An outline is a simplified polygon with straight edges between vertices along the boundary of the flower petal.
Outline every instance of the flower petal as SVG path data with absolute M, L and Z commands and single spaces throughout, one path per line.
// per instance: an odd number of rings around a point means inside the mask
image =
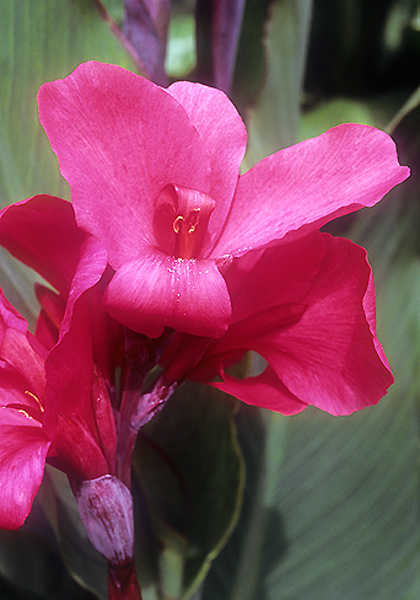
M 367 126 L 347 124 L 338 126 L 315 138 L 310 139 L 280 151 L 266 158 L 240 177 L 230 213 L 220 239 L 212 253 L 214 257 L 227 254 L 240 255 L 251 249 L 259 248 L 288 235 L 288 241 L 320 227 L 331 220 L 366 206 L 373 206 L 393 187 L 408 177 L 410 169 L 399 165 L 394 141 L 382 131 Z
M 224 382 L 212 382 L 210 385 L 231 395 L 248 404 L 258 406 L 278 412 L 284 415 L 293 415 L 303 411 L 308 406 L 291 394 L 277 376 L 273 369 L 268 366 L 262 374 L 242 380 L 233 377 L 223 372 L 220 374 Z
M 95 430 L 94 419 L 91 404 L 92 358 L 92 332 L 86 291 L 90 290 L 100 279 L 107 265 L 107 254 L 103 246 L 89 235 L 82 246 L 79 264 L 72 282 L 64 316 L 62 322 L 58 342 L 51 351 L 45 363 L 47 383 L 46 388 L 46 407 L 44 417 L 44 427 L 49 436 L 54 439 L 57 416 L 58 413 L 68 413 L 77 415 L 84 419 L 91 431 Z
M 245 126 L 235 107 L 225 94 L 217 89 L 196 83 L 179 81 L 171 85 L 167 91 L 180 102 L 186 111 L 191 121 L 198 131 L 210 157 L 211 173 L 209 194 L 216 201 L 216 207 L 210 219 L 209 226 L 210 239 L 202 251 L 202 256 L 206 256 L 206 250 L 211 249 L 217 239 L 226 219 L 237 183 L 241 164 L 246 150 L 247 134 Z
M 305 299 L 307 306 L 305 313 L 293 326 L 264 335 L 253 343 L 253 348 L 265 358 L 291 393 L 305 403 L 314 405 L 334 415 L 345 415 L 377 403 L 394 381 L 375 332 L 376 325 L 371 268 L 367 262 L 365 250 L 348 241 L 323 234 L 326 242 L 326 250 L 319 273 Z
M 132 329 L 151 337 L 158 337 L 162 333 L 165 326 L 196 335 L 215 337 L 222 335 L 227 327 L 231 311 L 229 295 L 223 278 L 213 261 L 178 259 L 167 256 L 157 251 L 149 250 L 139 261 L 128 263 L 122 266 L 111 281 L 104 295 L 104 306 L 116 319 Z
M 253 348 L 256 340 L 292 325 L 298 321 L 307 308 L 306 297 L 318 273 L 325 250 L 325 246 L 322 234 L 316 232 L 297 241 L 261 251 L 253 251 L 235 260 L 225 273 L 225 277 L 232 302 L 232 315 L 228 330 L 221 338 L 212 341 L 206 352 L 193 371 L 193 378 L 203 380 L 213 377 L 218 373 L 221 363 L 225 369 L 232 364 L 232 359 Z M 179 360 L 182 353 L 188 352 L 189 343 L 184 343 L 183 348 L 177 350 L 175 359 Z
M 47 453 L 51 443 L 45 435 L 39 423 L 22 412 L 12 409 L 2 408 L 0 414 L 0 529 L 15 529 L 23 525 L 31 509 L 32 503 L 42 481 Z
M 3 362 L 2 369 L 2 384 L 11 377 L 15 380 L 19 379 L 23 388 L 23 392 L 29 392 L 42 400 L 44 396 L 45 379 L 44 364 L 46 353 L 33 337 L 27 330 L 27 323 L 7 300 L 0 288 L 0 358 Z M 34 348 L 30 341 L 34 342 Z
M 318 231 L 289 244 L 283 244 L 270 250 L 253 251 L 233 261 L 231 266 L 224 273 L 231 298 L 233 310 L 231 324 L 248 319 L 266 311 L 271 308 L 301 303 L 318 272 L 325 249 L 322 235 Z
M 334 415 L 344 415 L 378 402 L 394 380 L 376 334 L 375 299 L 371 269 L 366 258 L 365 250 L 345 239 L 333 238 L 327 234 L 305 237 L 292 243 L 265 250 L 254 263 L 250 262 L 250 272 L 245 269 L 249 255 L 237 260 L 244 270 L 236 269 L 234 283 L 239 293 L 232 298 L 233 308 L 232 323 L 224 336 L 212 342 L 190 375 L 192 379 L 208 381 L 218 374 L 225 383 L 215 385 L 247 402 L 282 412 L 281 404 L 276 408 L 271 391 L 265 398 L 262 385 L 279 386 L 279 393 L 291 396 L 306 405 L 311 404 Z M 252 349 L 264 358 L 281 383 L 277 384 L 270 370 L 257 378 L 246 378 L 238 382 L 224 372 L 241 353 Z M 281 276 L 293 273 L 292 249 L 296 254 L 296 278 Z M 307 262 L 307 272 L 304 265 L 312 246 L 315 260 Z M 267 270 L 271 262 L 272 268 L 271 278 L 267 279 Z M 318 240 L 323 242 L 323 252 L 319 255 Z M 261 294 L 259 303 L 256 293 L 259 289 Z M 284 261 L 287 253 L 291 262 Z
M 39 195 L 7 207 L 0 212 L 0 244 L 8 250 L 11 254 L 36 271 L 64 295 L 67 293 L 79 256 L 80 246 L 86 234 L 78 229 L 75 220 L 72 205 L 68 202 L 59 198 L 46 195 Z
M 116 269 L 124 262 L 135 259 L 141 254 L 143 246 L 154 243 L 153 228 L 154 203 L 160 191 L 169 183 L 208 192 L 210 167 L 207 152 L 196 129 L 192 125 L 184 109 L 166 90 L 135 74 L 116 66 L 90 62 L 81 65 L 67 78 L 42 85 L 38 95 L 40 120 L 46 131 L 53 149 L 59 160 L 61 172 L 70 185 L 78 224 L 106 245 L 111 265 Z

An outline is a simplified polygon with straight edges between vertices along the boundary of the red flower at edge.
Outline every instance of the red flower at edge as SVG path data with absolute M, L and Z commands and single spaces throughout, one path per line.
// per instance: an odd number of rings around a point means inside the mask
M 95 254 L 107 266 L 104 249 L 77 229 L 70 204 L 60 199 L 46 196 L 39 196 L 6 208 L 0 212 L 0 236 L 2 245 L 27 264 L 35 268 L 62 294 L 62 299 L 50 290 L 49 301 L 56 307 L 64 302 L 65 310 L 60 319 L 60 335 L 54 347 L 45 347 L 41 341 L 50 340 L 50 330 L 43 326 L 49 320 L 42 312 L 38 325 L 42 335 L 35 337 L 28 331 L 26 322 L 8 302 L 0 291 L 0 528 L 14 529 L 22 525 L 28 515 L 42 479 L 46 460 L 66 473 L 71 483 L 77 487 L 81 482 L 112 473 L 115 467 L 116 435 L 113 414 L 104 377 L 93 363 L 92 322 L 89 312 L 89 299 L 98 280 L 97 273 L 91 271 L 85 259 Z

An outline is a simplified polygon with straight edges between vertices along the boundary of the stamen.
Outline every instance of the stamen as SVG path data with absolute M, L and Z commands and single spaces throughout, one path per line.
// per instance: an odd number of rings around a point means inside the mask
M 176 234 L 178 234 L 180 230 L 181 226 L 181 222 L 185 220 L 183 216 L 179 215 L 180 216 L 177 216 L 173 223 L 173 229 Z
M 210 217 L 215 207 L 215 202 L 208 194 L 192 189 L 173 184 L 169 184 L 163 188 L 158 197 L 153 224 L 155 236 L 160 250 L 175 258 L 190 259 L 199 257 L 205 239 L 207 235 L 207 228 Z
M 34 399 L 38 406 L 39 410 L 43 413 L 45 409 L 44 408 L 42 404 L 39 400 L 36 395 L 31 392 L 27 390 L 24 392 L 27 396 L 28 395 L 33 399 Z

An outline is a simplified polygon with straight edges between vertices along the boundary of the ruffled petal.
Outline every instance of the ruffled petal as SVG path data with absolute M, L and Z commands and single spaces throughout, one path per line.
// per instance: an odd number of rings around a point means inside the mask
M 61 172 L 70 185 L 78 224 L 106 245 L 111 265 L 116 269 L 124 262 L 137 259 L 144 245 L 154 244 L 153 226 L 154 204 L 161 190 L 168 184 L 175 184 L 208 193 L 210 168 L 207 152 L 198 133 L 180 104 L 162 88 L 141 77 L 117 66 L 90 62 L 81 65 L 67 78 L 42 85 L 38 95 L 40 120 L 46 131 L 53 149 L 59 160 Z
M 196 335 L 215 337 L 221 336 L 227 328 L 231 310 L 229 295 L 223 278 L 213 261 L 177 259 L 164 255 L 157 251 L 151 250 L 143 255 L 142 260 L 125 264 L 115 274 L 104 295 L 104 307 L 119 321 L 134 330 L 151 337 L 158 337 L 162 333 L 165 326 Z
M 256 249 L 287 236 L 288 241 L 320 227 L 331 220 L 366 206 L 373 206 L 393 187 L 409 177 L 409 169 L 399 165 L 394 141 L 386 134 L 372 127 L 348 124 L 338 126 L 315 138 L 307 140 L 278 152 L 266 158 L 240 177 L 237 189 L 228 218 L 220 239 L 211 256 L 240 255 L 251 249 Z
M 3 407 L 0 411 L 0 529 L 15 529 L 23 525 L 31 509 L 32 503 L 42 481 L 46 458 L 51 442 L 45 435 L 38 421 L 31 418 L 23 412 Z
M 264 335 L 253 343 L 253 348 L 265 358 L 291 393 L 305 403 L 314 405 L 334 415 L 346 415 L 378 402 L 393 382 L 393 378 L 375 332 L 376 325 L 371 270 L 367 262 L 365 251 L 349 241 L 324 234 L 326 250 L 319 273 L 305 299 L 307 309 L 300 319 L 291 327 Z
M 219 373 L 224 382 L 212 382 L 210 385 L 233 396 L 246 403 L 279 412 L 284 415 L 293 415 L 303 411 L 308 406 L 292 395 L 277 376 L 273 369 L 268 366 L 262 374 L 242 380 L 233 377 L 223 372 Z
M 7 207 L 0 212 L 0 244 L 8 250 L 11 254 L 36 271 L 65 296 L 68 291 L 79 257 L 80 246 L 86 234 L 77 228 L 72 205 L 68 202 L 59 198 L 46 195 L 39 195 Z
M 248 255 L 237 261 L 243 268 L 241 278 L 237 267 L 234 279 L 237 290 L 244 290 L 233 301 L 233 314 L 242 317 L 234 320 L 224 336 L 212 342 L 199 362 L 189 376 L 194 379 L 208 381 L 218 375 L 224 380 L 223 385 L 216 382 L 217 387 L 235 395 L 233 385 L 243 401 L 283 412 L 283 408 L 272 408 L 262 393 L 252 391 L 262 383 L 278 386 L 281 393 L 286 392 L 305 405 L 313 405 L 334 415 L 345 415 L 378 402 L 394 381 L 382 348 L 376 335 L 375 299 L 372 275 L 364 249 L 344 239 L 319 234 L 298 240 L 287 246 L 265 250 L 247 271 L 246 266 Z M 279 385 L 270 370 L 258 378 L 246 378 L 238 382 L 225 374 L 225 370 L 247 350 L 254 350 L 264 358 L 277 377 Z M 283 260 L 290 250 L 295 250 L 297 270 L 295 279 L 282 278 L 282 274 L 293 273 L 293 260 L 286 268 Z M 318 239 L 323 241 L 323 252 L 314 261 L 309 260 L 306 273 L 304 264 L 312 245 L 316 252 Z M 267 278 L 267 267 L 272 263 L 271 279 Z M 261 292 L 259 303 L 256 293 L 259 288 Z M 300 246 L 303 252 L 300 266 Z M 273 302 L 277 294 L 278 303 Z
M 202 251 L 202 257 L 213 246 L 224 224 L 238 180 L 239 171 L 246 149 L 247 135 L 245 126 L 235 107 L 225 94 L 217 89 L 195 83 L 182 81 L 173 83 L 167 91 L 179 101 L 186 111 L 191 121 L 198 131 L 210 157 L 211 173 L 209 194 L 216 201 L 216 207 L 210 219 L 208 230 L 210 235 L 208 241 Z

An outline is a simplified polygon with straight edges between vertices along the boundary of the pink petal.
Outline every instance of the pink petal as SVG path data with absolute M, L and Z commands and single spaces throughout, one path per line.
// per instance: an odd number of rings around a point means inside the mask
M 30 342 L 31 336 L 27 330 L 27 323 L 6 299 L 1 289 L 0 291 L 0 359 L 4 361 L 3 370 L 6 364 L 10 377 L 12 372 L 19 378 L 26 390 L 34 394 L 42 401 L 44 394 L 45 381 L 44 362 L 46 355 L 45 351 L 35 342 L 36 346 L 42 353 L 36 351 Z
M 86 291 L 91 289 L 99 282 L 107 267 L 107 252 L 102 244 L 92 237 L 87 237 L 80 250 L 80 259 L 75 272 L 71 285 L 65 311 L 61 325 L 60 332 L 60 341 L 66 335 L 70 328 L 74 308 L 79 299 Z
M 346 415 L 378 402 L 393 382 L 393 378 L 375 333 L 374 293 L 371 284 L 371 271 L 366 259 L 366 251 L 347 240 L 332 238 L 325 233 L 326 251 L 319 273 L 305 300 L 308 307 L 300 320 L 291 327 L 268 334 L 253 343 L 253 348 L 265 358 L 291 393 L 305 403 L 314 405 L 334 415 Z
M 9 327 L 26 335 L 28 328 L 26 321 L 6 298 L 1 288 L 0 289 L 0 345 Z
M 259 248 L 275 240 L 280 240 L 288 234 L 288 240 L 302 235 L 321 226 L 331 220 L 366 206 L 373 206 L 393 187 L 408 177 L 409 169 L 399 165 L 394 142 L 387 134 L 372 127 L 348 124 L 336 127 L 314 139 L 310 139 L 280 151 L 264 159 L 240 178 L 229 216 L 219 241 L 211 255 L 216 257 L 227 254 L 240 255 L 253 248 Z
M 205 260 L 186 260 L 173 258 L 156 251 L 151 250 L 144 253 L 142 260 L 125 264 L 115 274 L 104 295 L 104 306 L 116 319 L 132 329 L 151 337 L 158 337 L 162 333 L 165 326 L 196 335 L 215 337 L 222 335 L 226 329 L 231 310 L 229 296 L 224 279 L 213 261 Z
M 231 324 L 253 317 L 274 307 L 301 303 L 319 270 L 321 261 L 325 250 L 323 238 L 317 231 L 293 243 L 280 245 L 271 250 L 257 251 L 250 252 L 240 258 L 233 261 L 231 267 L 224 272 L 232 302 L 232 313 Z
M 188 377 L 202 381 L 210 381 L 222 367 L 226 369 L 242 359 L 243 353 L 252 348 L 256 340 L 268 333 L 287 327 L 298 321 L 306 308 L 304 299 L 318 272 L 325 249 L 322 234 L 316 232 L 293 243 L 281 245 L 264 251 L 253 251 L 240 258 L 234 260 L 224 273 L 232 303 L 232 314 L 227 332 L 220 338 L 212 342 L 192 371 Z M 178 364 L 192 364 L 192 358 L 198 359 L 205 349 L 196 348 L 196 339 L 184 336 L 176 346 L 176 338 L 164 354 L 164 364 L 168 374 L 176 373 Z
M 90 429 L 94 431 L 95 427 L 91 404 L 92 356 L 92 333 L 87 293 L 99 281 L 107 265 L 107 255 L 105 250 L 99 242 L 89 235 L 81 249 L 81 257 L 72 282 L 64 316 L 62 321 L 58 343 L 51 351 L 45 363 L 47 381 L 46 390 L 46 408 L 44 418 L 44 427 L 47 433 L 53 438 L 55 434 L 57 413 L 73 413 L 84 419 Z
M 247 135 L 244 123 L 233 105 L 225 94 L 217 89 L 191 82 L 176 82 L 169 87 L 167 91 L 179 101 L 186 111 L 191 121 L 198 131 L 210 157 L 211 173 L 209 194 L 216 202 L 216 207 L 210 219 L 209 227 L 210 237 L 207 245 L 203 249 L 203 257 L 207 250 L 212 248 L 226 219 L 237 184 L 240 166 L 242 162 L 246 148 Z
M 223 381 L 222 383 L 216 382 L 209 384 L 231 395 L 248 404 L 254 405 L 269 409 L 287 415 L 292 415 L 303 411 L 308 406 L 291 394 L 270 367 L 267 367 L 261 375 L 240 380 L 233 377 L 223 372 L 221 374 Z
M 73 411 L 74 413 L 58 414 L 56 434 L 54 445 L 54 453 L 56 453 L 59 459 L 58 467 L 72 477 L 77 479 L 79 482 L 95 478 L 109 473 L 109 467 L 97 440 L 87 426 L 85 420 L 78 415 Z M 90 398 L 85 398 L 86 404 Z
M 4 408 L 0 410 L 0 529 L 15 529 L 23 525 L 31 509 L 32 503 L 42 481 L 45 464 L 46 456 L 51 443 L 45 435 L 39 422 L 16 410 Z
M 90 62 L 81 65 L 67 78 L 42 85 L 38 95 L 40 119 L 46 131 L 53 149 L 59 159 L 61 172 L 70 184 L 78 224 L 106 244 L 111 265 L 116 269 L 124 262 L 138 258 L 144 245 L 154 244 L 153 227 L 154 203 L 161 190 L 169 183 L 208 192 L 210 167 L 208 157 L 199 135 L 182 106 L 163 89 L 147 80 L 117 66 Z
M 68 202 L 59 198 L 46 195 L 39 195 L 7 207 L 0 212 L 0 244 L 4 247 L 14 256 L 36 271 L 63 294 L 67 293 L 79 256 L 80 245 L 86 235 L 76 227 L 72 205 Z
M 282 412 L 281 404 L 276 409 L 271 391 L 266 398 L 262 384 L 278 388 L 280 394 L 287 392 L 305 405 L 311 404 L 334 415 L 344 415 L 376 403 L 386 392 L 393 379 L 384 354 L 376 335 L 375 301 L 372 276 L 364 250 L 349 241 L 324 234 L 306 236 L 295 242 L 256 253 L 257 260 L 251 261 L 248 254 L 234 262 L 234 286 L 232 323 L 224 336 L 212 342 L 204 355 L 189 376 L 202 381 L 209 381 L 218 373 L 225 383 L 215 385 L 247 402 Z M 269 370 L 257 378 L 246 378 L 238 382 L 223 372 L 247 350 L 254 350 L 266 360 L 280 382 Z M 186 350 L 181 347 L 174 360 L 179 361 Z M 319 253 L 318 241 L 323 241 L 323 252 Z M 295 255 L 296 273 L 293 269 L 293 251 Z M 271 278 L 267 274 L 271 262 Z M 228 282 L 232 287 L 232 272 Z M 311 260 L 311 247 L 314 254 Z

